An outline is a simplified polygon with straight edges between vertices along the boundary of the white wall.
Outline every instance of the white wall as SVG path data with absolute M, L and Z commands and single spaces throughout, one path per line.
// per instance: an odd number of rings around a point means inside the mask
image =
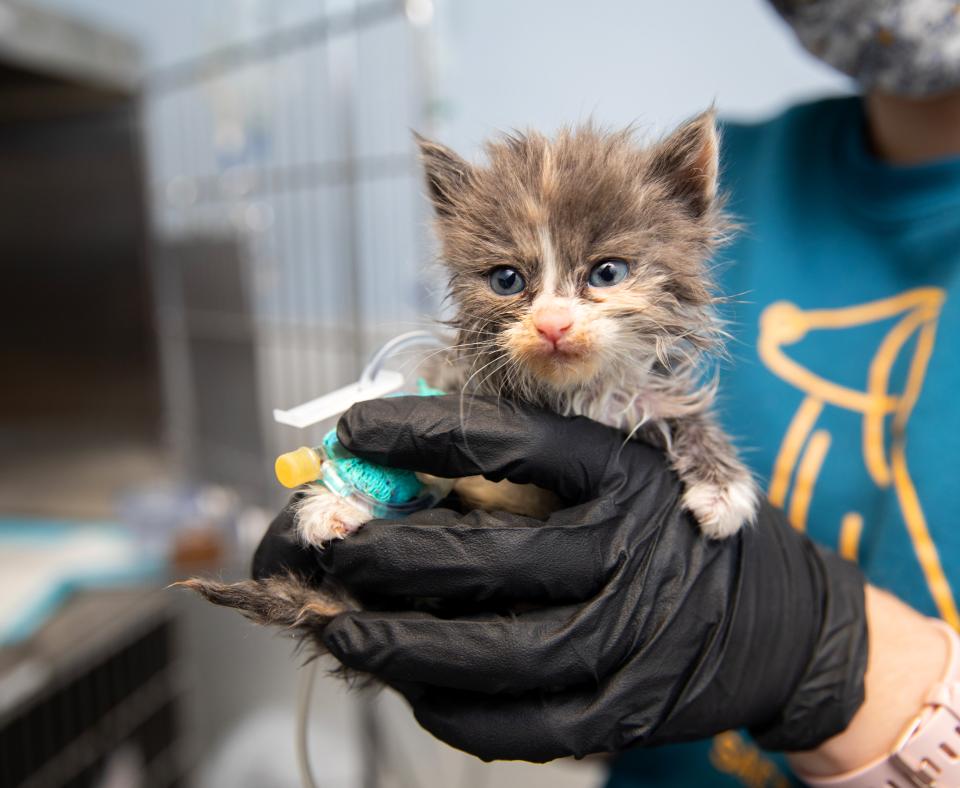
M 452 143 L 468 149 L 494 130 L 531 125 L 547 129 L 591 116 L 611 124 L 640 123 L 657 129 L 687 116 L 715 101 L 723 113 L 754 118 L 803 97 L 847 90 L 847 81 L 803 52 L 765 0 L 434 0 L 443 129 Z M 144 46 L 148 68 L 164 65 L 218 46 L 356 4 L 359 0 L 183 0 L 120 2 L 115 0 L 31 0 L 36 3 L 80 14 L 133 36 Z
M 715 101 L 722 114 L 757 118 L 800 98 L 848 90 L 846 80 L 804 53 L 765 0 L 437 0 L 438 55 L 442 120 L 437 132 L 466 153 L 494 130 L 530 126 L 547 130 L 591 116 L 604 124 L 621 125 L 638 122 L 642 128 L 661 129 L 699 111 Z

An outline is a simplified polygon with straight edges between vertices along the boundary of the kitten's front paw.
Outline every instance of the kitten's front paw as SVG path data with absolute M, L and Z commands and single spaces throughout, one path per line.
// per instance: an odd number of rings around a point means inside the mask
M 735 533 L 743 526 L 754 520 L 758 504 L 758 493 L 754 481 L 748 478 L 721 485 L 708 482 L 697 482 L 688 487 L 683 498 L 683 505 L 694 514 L 704 535 L 713 539 L 723 539 Z
M 306 545 L 319 547 L 332 540 L 344 538 L 355 531 L 369 519 L 366 515 L 354 506 L 337 496 L 321 485 L 311 485 L 296 507 L 296 526 L 300 541 Z

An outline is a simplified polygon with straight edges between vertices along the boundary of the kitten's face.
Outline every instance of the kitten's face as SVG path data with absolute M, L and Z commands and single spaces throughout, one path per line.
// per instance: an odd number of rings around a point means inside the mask
M 480 388 L 536 397 L 578 390 L 601 380 L 649 368 L 694 342 L 707 342 L 713 325 L 710 288 L 705 266 L 722 226 L 715 204 L 717 144 L 712 115 L 701 116 L 652 148 L 638 149 L 628 133 L 608 134 L 585 128 L 550 140 L 535 134 L 508 137 L 487 146 L 488 165 L 471 166 L 447 149 L 420 139 L 445 264 L 449 267 L 462 355 Z

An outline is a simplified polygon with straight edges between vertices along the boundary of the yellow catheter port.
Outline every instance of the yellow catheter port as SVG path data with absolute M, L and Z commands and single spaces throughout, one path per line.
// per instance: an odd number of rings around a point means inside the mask
M 315 449 L 308 447 L 301 447 L 293 451 L 280 455 L 275 461 L 275 471 L 276 477 L 281 484 L 288 488 L 294 488 L 306 483 L 315 481 L 320 478 L 322 461 L 320 456 Z

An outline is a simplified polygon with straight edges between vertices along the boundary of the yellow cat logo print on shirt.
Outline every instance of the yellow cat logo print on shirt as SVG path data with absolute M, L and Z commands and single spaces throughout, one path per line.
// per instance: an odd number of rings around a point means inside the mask
M 803 310 L 788 302 L 777 302 L 767 307 L 761 315 L 758 353 L 771 372 L 806 394 L 790 422 L 775 462 L 768 495 L 773 504 L 786 508 L 792 525 L 803 531 L 819 474 L 831 443 L 830 432 L 816 427 L 819 416 L 828 404 L 862 415 L 862 453 L 867 472 L 877 487 L 895 489 L 904 522 L 929 588 L 943 620 L 960 629 L 960 616 L 908 469 L 905 449 L 907 421 L 918 399 L 934 344 L 938 320 L 946 294 L 938 287 L 917 288 L 886 299 L 838 309 Z M 880 342 L 869 366 L 867 385 L 862 391 L 831 382 L 792 360 L 783 348 L 801 342 L 810 330 L 841 330 L 897 318 Z M 863 524 L 862 515 L 850 511 L 842 519 L 838 549 L 843 556 L 855 561 Z M 889 391 L 891 370 L 907 343 L 916 335 L 910 360 L 903 392 Z M 892 415 L 888 450 L 885 429 L 885 418 Z
M 804 531 L 817 480 L 833 439 L 829 431 L 816 425 L 825 407 L 832 406 L 862 414 L 862 459 L 872 481 L 883 490 L 893 485 L 911 542 L 940 615 L 955 628 L 960 628 L 960 617 L 907 466 L 905 448 L 907 421 L 918 399 L 936 337 L 937 322 L 946 296 L 941 288 L 926 287 L 910 290 L 890 298 L 838 309 L 804 310 L 787 301 L 772 303 L 761 314 L 758 353 L 769 370 L 805 394 L 788 427 L 775 460 L 768 496 L 771 502 L 786 509 L 793 527 Z M 791 359 L 784 348 L 800 343 L 811 330 L 842 330 L 893 319 L 897 320 L 880 342 L 870 363 L 865 390 L 857 390 L 829 381 Z M 734 731 L 714 737 L 710 760 L 717 770 L 734 776 L 750 788 L 779 788 L 790 783 L 757 747 Z M 862 515 L 851 510 L 842 518 L 838 550 L 847 559 L 856 560 L 863 523 Z M 889 380 L 895 363 L 911 339 L 916 336 L 903 392 L 889 392 Z M 888 449 L 884 419 L 892 415 Z

